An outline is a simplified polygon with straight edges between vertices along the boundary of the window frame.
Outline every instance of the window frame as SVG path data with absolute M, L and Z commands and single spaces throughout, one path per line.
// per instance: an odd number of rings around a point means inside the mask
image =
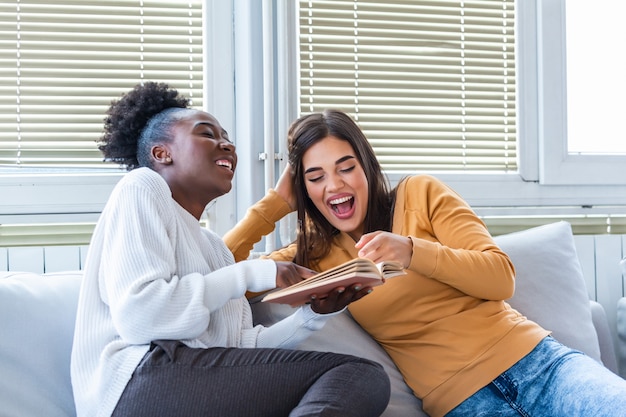
M 547 0 L 539 3 L 537 12 L 538 16 L 539 61 L 538 68 L 540 77 L 538 88 L 541 94 L 539 105 L 542 110 L 540 128 L 540 142 L 544 151 L 541 166 L 540 183 L 548 185 L 626 185 L 626 178 L 623 174 L 626 163 L 626 155 L 577 155 L 568 153 L 567 136 L 567 87 L 566 56 L 566 0 Z
M 511 175 L 488 175 L 483 178 L 469 174 L 459 175 L 436 174 L 454 188 L 481 214 L 510 214 L 564 212 L 576 214 L 606 214 L 623 213 L 626 202 L 626 179 L 619 176 L 619 166 L 626 166 L 626 158 L 610 156 L 589 156 L 567 155 L 565 59 L 565 0 L 516 0 L 517 66 L 519 165 L 519 173 Z

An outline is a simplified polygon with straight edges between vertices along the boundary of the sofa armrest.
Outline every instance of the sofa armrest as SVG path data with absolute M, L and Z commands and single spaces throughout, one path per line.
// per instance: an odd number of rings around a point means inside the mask
M 77 302 L 82 273 L 78 270 L 44 275 L 26 272 L 0 272 L 0 333 L 2 340 L 0 344 L 0 414 L 5 417 L 72 417 L 76 415 L 70 376 L 70 362 Z
M 607 317 L 604 309 L 602 305 L 596 301 L 590 300 L 590 304 L 592 316 L 592 321 L 597 333 L 600 349 L 601 359 L 604 365 L 616 374 L 619 374 L 619 372 L 613 339 L 610 330 Z

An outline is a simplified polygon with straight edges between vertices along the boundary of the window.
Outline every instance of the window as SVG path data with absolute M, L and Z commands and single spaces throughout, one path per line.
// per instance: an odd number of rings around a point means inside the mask
M 517 173 L 514 0 L 488 1 L 351 1 L 301 0 L 299 9 L 300 37 L 300 112 L 304 114 L 332 107 L 347 111 L 356 119 L 370 140 L 386 172 L 402 174 L 413 172 L 472 171 Z
M 342 108 L 354 116 L 370 138 L 393 182 L 406 172 L 426 171 L 440 177 L 458 191 L 482 215 L 516 216 L 573 214 L 577 215 L 623 213 L 626 205 L 626 176 L 620 174 L 626 163 L 609 156 L 568 155 L 563 151 L 566 137 L 565 70 L 565 0 L 516 0 L 435 1 L 421 0 L 397 2 L 301 0 L 297 11 L 300 77 L 297 87 L 300 113 L 305 113 L 332 106 Z
M 0 89 L 0 124 L 0 166 L 5 170 L 9 168 L 59 167 L 65 169 L 102 167 L 102 158 L 94 143 L 101 134 L 104 113 L 111 100 L 138 83 L 147 80 L 168 82 L 193 98 L 193 105 L 202 107 L 202 24 L 201 3 L 157 0 L 95 1 L 75 1 L 53 2 L 38 0 L 21 0 L 1 3 L 2 79 Z
M 576 71 L 581 68 L 567 68 L 569 52 L 571 60 L 579 58 L 593 60 L 591 53 L 584 53 L 585 45 L 578 36 L 582 30 L 585 35 L 584 41 L 607 47 L 614 51 L 619 50 L 625 39 L 620 20 L 609 19 L 608 14 L 619 18 L 618 2 L 613 6 L 607 1 L 587 3 L 576 0 L 551 0 L 537 3 L 536 33 L 539 47 L 536 52 L 538 78 L 537 82 L 538 134 L 542 156 L 539 169 L 539 180 L 542 184 L 551 185 L 576 186 L 580 194 L 584 194 L 586 188 L 601 186 L 603 195 L 596 199 L 587 199 L 595 204 L 602 204 L 601 200 L 608 200 L 615 204 L 624 205 L 626 178 L 623 171 L 626 164 L 626 154 L 598 154 L 570 151 L 568 135 L 577 136 L 581 131 L 567 133 L 569 129 L 585 129 L 589 134 L 585 140 L 594 141 L 596 135 L 606 134 L 601 127 L 595 127 L 600 121 L 592 118 L 592 112 L 580 112 L 580 106 L 585 106 L 583 90 L 575 88 L 580 79 Z M 610 94 L 619 94 L 624 77 L 612 78 L 621 70 L 620 60 L 605 61 L 606 69 L 599 65 L 591 72 L 586 74 L 584 82 L 599 86 L 608 79 L 614 83 Z M 567 13 L 568 6 L 575 10 L 580 9 L 587 12 L 584 21 L 576 19 L 576 13 Z M 594 107 L 599 108 L 612 106 L 608 99 L 592 103 Z M 607 30 L 613 32 L 612 36 L 602 36 Z M 568 100 L 573 113 L 568 115 Z M 611 133 L 619 138 L 620 130 Z M 602 19 L 596 19 L 598 13 L 602 13 Z M 602 28 L 594 28 L 594 24 L 600 24 Z M 607 108 L 607 113 L 616 110 Z M 572 81 L 568 86 L 569 75 Z M 618 106 L 623 104 L 617 99 Z
M 4 196 L 0 204 L 0 223 L 6 222 L 9 216 L 62 213 L 97 214 L 121 173 L 115 164 L 104 164 L 95 143 L 101 135 L 105 111 L 112 100 L 142 81 L 165 81 L 191 98 L 193 107 L 202 108 L 204 104 L 203 67 L 203 0 L 131 0 L 101 1 L 69 0 L 53 2 L 42 0 L 15 0 L 0 3 L 0 60 L 0 185 Z
M 569 153 L 594 154 L 626 154 L 626 141 L 621 129 L 621 121 L 626 113 L 626 104 L 622 99 L 626 94 L 626 80 L 623 75 L 623 70 L 626 66 L 626 55 L 619 53 L 614 53 L 616 46 L 626 44 L 626 27 L 621 23 L 626 11 L 626 3 L 619 0 L 598 0 L 593 3 L 593 7 L 586 1 L 578 0 L 566 2 L 566 53 L 567 83 L 567 139 Z
M 100 133 L 87 133 L 87 124 L 100 128 L 107 101 L 141 80 L 140 14 L 142 6 L 151 41 L 162 35 L 159 53 L 144 56 L 144 78 L 155 76 L 147 64 L 185 62 L 174 74 L 161 67 L 158 76 L 172 75 L 186 92 L 191 78 L 204 107 L 215 115 L 236 138 L 239 160 L 233 191 L 212 204 L 212 228 L 223 234 L 275 182 L 283 160 L 287 125 L 298 115 L 330 106 L 343 108 L 360 121 L 395 181 L 405 172 L 420 170 L 434 173 L 458 191 L 482 216 L 519 218 L 622 215 L 626 212 L 625 155 L 571 155 L 567 154 L 565 0 L 418 0 L 375 2 L 368 0 L 297 1 L 219 0 L 140 0 L 55 2 L 18 0 L 0 3 L 0 80 L 0 158 L 4 166 L 0 170 L 0 223 L 41 222 L 57 215 L 74 222 L 95 221 L 120 173 L 111 166 L 107 172 L 83 172 L 100 157 L 92 153 L 72 169 L 83 173 L 55 172 L 48 160 L 31 161 L 29 154 L 46 139 L 39 132 L 27 138 L 24 132 L 35 127 L 62 139 L 59 130 L 72 136 L 62 144 L 91 144 Z M 57 31 L 75 25 L 65 45 L 80 45 L 78 36 L 97 39 L 93 47 L 83 47 L 82 52 L 91 58 L 85 61 L 65 59 L 71 73 L 56 86 L 43 90 L 43 82 L 61 73 L 50 64 L 20 90 L 21 112 L 36 110 L 49 123 L 72 117 L 67 126 L 48 127 L 23 117 L 20 163 L 15 162 L 17 145 L 17 10 L 40 30 L 51 15 Z M 22 59 L 20 65 L 63 57 L 50 46 L 39 50 L 38 58 Z M 58 38 L 60 33 L 42 36 L 35 43 L 32 39 L 19 45 L 21 49 Z M 63 112 L 41 106 L 50 103 L 73 106 Z M 89 95 L 87 105 L 78 108 L 75 99 L 82 93 Z M 112 11 L 109 32 L 101 24 L 105 14 Z M 112 72 L 125 81 L 120 88 L 113 86 Z M 407 95 L 396 85 L 411 87 L 418 93 Z M 22 70 L 22 84 L 34 73 Z M 162 61 L 165 51 L 181 53 Z M 404 13 L 418 13 L 412 21 L 402 17 Z M 83 14 L 94 6 L 99 11 L 92 16 Z M 199 73 L 190 75 L 190 58 Z M 394 23 L 385 27 L 378 14 Z M 205 56 L 210 58 L 206 65 L 195 65 Z M 107 49 L 107 44 L 120 46 L 122 50 Z M 76 122 L 81 129 L 66 132 Z M 159 24 L 148 23 L 157 13 Z M 391 40 L 399 41 L 397 48 L 388 46 Z M 381 100 L 388 92 L 399 96 Z M 112 33 L 128 37 L 124 43 Z M 166 25 L 172 19 L 180 19 L 178 24 Z M 204 35 L 196 39 L 197 30 L 204 30 Z M 446 30 L 436 31 L 436 22 Z M 30 137 L 41 143 L 27 143 Z M 428 102 L 418 99 L 428 94 Z

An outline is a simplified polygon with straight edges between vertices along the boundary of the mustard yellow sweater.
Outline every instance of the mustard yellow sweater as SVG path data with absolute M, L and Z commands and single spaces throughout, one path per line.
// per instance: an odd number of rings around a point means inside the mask
M 357 322 L 385 348 L 418 398 L 422 399 L 424 411 L 434 417 L 442 416 L 490 382 L 532 350 L 549 332 L 520 314 L 504 301 L 513 295 L 515 271 L 509 257 L 498 248 L 483 223 L 462 198 L 447 186 L 432 176 L 418 175 L 399 183 L 393 217 L 392 232 L 413 238 L 413 254 L 407 275 L 390 279 L 367 296 L 348 307 Z M 276 221 L 289 213 L 289 206 L 271 189 L 265 198 L 249 209 L 246 217 L 223 238 L 238 260 L 246 259 L 254 244 L 274 229 Z M 355 243 L 345 232 L 334 238 L 331 253 L 316 266 L 321 271 L 356 257 Z M 275 260 L 292 260 L 296 249 L 293 244 L 270 255 Z

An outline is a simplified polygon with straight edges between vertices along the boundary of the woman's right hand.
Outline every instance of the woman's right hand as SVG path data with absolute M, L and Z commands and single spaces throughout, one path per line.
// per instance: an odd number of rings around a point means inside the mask
M 276 285 L 280 288 L 284 288 L 297 283 L 307 278 L 309 278 L 317 274 L 317 272 L 291 262 L 283 261 L 275 261 L 277 267 L 276 278 Z
M 282 197 L 286 201 L 290 207 L 292 211 L 296 211 L 296 201 L 293 184 L 294 180 L 293 176 L 293 172 L 290 165 L 288 163 L 280 177 L 274 189 L 278 195 Z

